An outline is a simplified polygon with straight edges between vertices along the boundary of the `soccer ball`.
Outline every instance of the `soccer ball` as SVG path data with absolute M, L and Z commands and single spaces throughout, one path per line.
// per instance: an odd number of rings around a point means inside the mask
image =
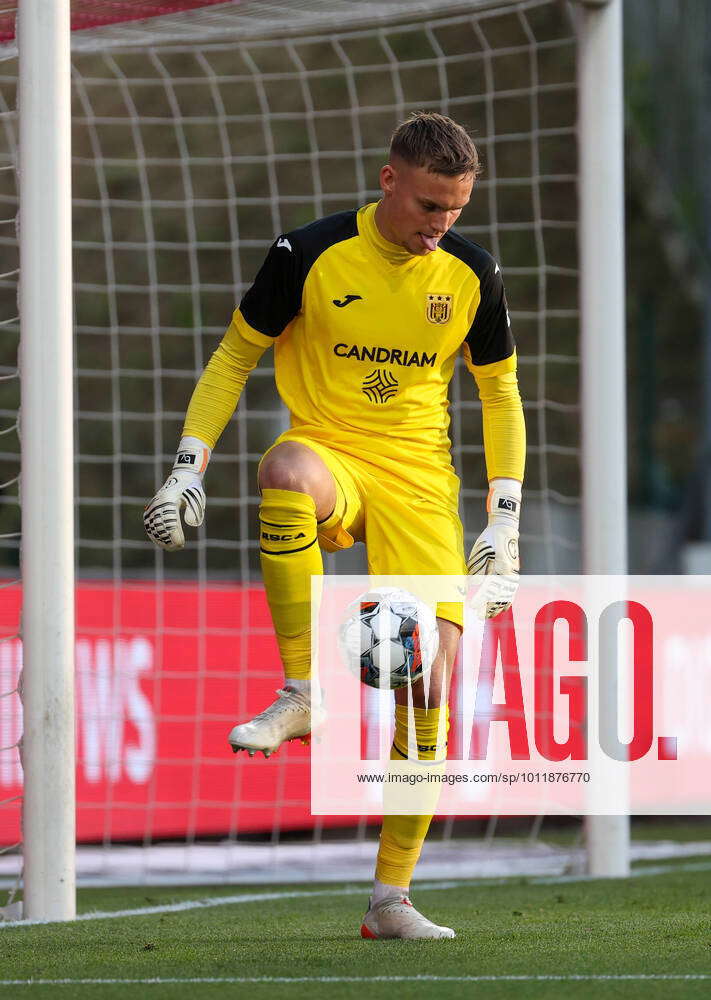
M 431 608 L 406 591 L 390 588 L 378 588 L 361 596 L 348 607 L 345 620 L 339 631 L 339 647 L 346 665 L 368 686 L 393 690 L 413 683 L 429 671 L 438 648 L 438 632 L 435 615 Z

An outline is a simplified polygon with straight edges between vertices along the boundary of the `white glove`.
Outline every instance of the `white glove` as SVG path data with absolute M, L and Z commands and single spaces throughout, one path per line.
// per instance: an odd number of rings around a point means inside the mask
M 521 485 L 517 480 L 500 478 L 491 481 L 487 503 L 488 525 L 477 539 L 470 553 L 467 568 L 470 575 L 487 577 L 470 600 L 474 607 L 482 610 L 486 618 L 493 618 L 509 608 L 518 589 L 519 559 L 519 522 L 521 498 Z
M 160 547 L 169 551 L 183 549 L 185 541 L 180 515 L 183 509 L 185 523 L 195 528 L 203 523 L 206 504 L 206 498 L 202 485 L 202 478 L 212 452 L 204 443 L 193 437 L 183 437 L 181 441 L 171 474 L 158 492 L 145 508 L 143 517 L 145 530 L 150 540 Z

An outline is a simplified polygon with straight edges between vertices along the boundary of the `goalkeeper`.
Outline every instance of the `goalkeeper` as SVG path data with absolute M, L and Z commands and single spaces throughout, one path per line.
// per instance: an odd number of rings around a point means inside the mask
M 310 733 L 310 579 L 324 571 L 320 549 L 333 552 L 364 541 L 371 575 L 487 573 L 509 578 L 518 572 L 518 531 L 526 431 L 516 377 L 516 357 L 500 269 L 487 251 L 450 230 L 469 199 L 480 167 L 476 148 L 465 130 L 449 118 L 425 112 L 412 114 L 393 134 L 388 161 L 380 172 L 381 201 L 318 220 L 277 238 L 193 392 L 172 474 L 145 510 L 147 536 L 164 549 L 179 549 L 185 544 L 179 512 L 192 527 L 201 524 L 206 506 L 202 482 L 211 452 L 233 412 L 249 374 L 272 345 L 278 391 L 290 413 L 290 426 L 264 455 L 259 469 L 261 566 L 286 679 L 277 699 L 253 720 L 236 725 L 228 737 L 233 749 L 270 754 L 284 742 Z M 366 938 L 452 938 L 455 931 L 432 923 L 409 904 L 408 888 L 431 818 L 426 816 L 386 816 L 383 820 L 373 894 L 360 931 Z M 458 514 L 459 481 L 452 467 L 447 392 L 459 352 L 477 383 L 482 406 L 484 446 L 489 481 L 488 522 L 465 563 L 462 526 Z M 427 705 L 421 680 L 413 689 L 416 735 L 421 758 L 435 758 L 444 683 L 455 659 L 462 628 L 462 604 L 438 604 L 439 650 L 432 668 Z M 407 689 L 397 692 L 393 759 L 408 755 Z M 508 606 L 506 593 L 486 606 L 492 615 Z

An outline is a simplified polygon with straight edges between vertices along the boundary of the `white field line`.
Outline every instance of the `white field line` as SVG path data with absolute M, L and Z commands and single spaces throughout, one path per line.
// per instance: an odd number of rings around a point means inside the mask
M 711 974 L 690 974 L 581 974 L 559 975 L 475 975 L 449 976 L 427 975 L 399 976 L 371 976 L 255 977 L 158 978 L 52 979 L 0 980 L 0 986 L 19 985 L 94 985 L 211 984 L 303 984 L 314 983 L 335 984 L 339 983 L 408 982 L 450 982 L 455 983 L 518 982 L 655 981 L 702 981 L 711 980 Z
M 245 893 L 184 901 L 159 905 L 111 911 L 94 911 L 78 914 L 74 921 L 86 921 L 147 916 L 169 912 L 174 913 L 230 905 L 314 897 L 335 896 L 366 895 L 368 890 L 359 885 L 327 889 Z M 430 882 L 416 882 L 413 888 L 417 890 L 437 891 L 468 886 L 488 887 L 514 884 L 510 878 L 436 881 Z M 631 877 L 644 877 L 679 871 L 711 871 L 711 861 L 682 864 L 668 864 L 643 866 L 631 872 Z M 543 876 L 526 879 L 525 885 L 552 885 L 592 881 L 598 881 L 589 876 L 576 874 L 565 876 Z M 66 922 L 64 921 L 21 920 L 0 922 L 0 931 L 6 928 L 15 928 Z

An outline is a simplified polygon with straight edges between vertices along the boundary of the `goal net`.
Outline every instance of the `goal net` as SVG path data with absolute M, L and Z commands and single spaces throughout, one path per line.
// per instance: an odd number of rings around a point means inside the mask
M 97 2 L 76 5 L 84 19 L 72 39 L 77 535 L 77 826 L 81 876 L 175 880 L 179 872 L 238 879 L 312 877 L 315 842 L 327 853 L 319 873 L 371 874 L 374 828 L 358 817 L 348 821 L 349 847 L 338 844 L 337 821 L 309 816 L 308 750 L 290 747 L 271 760 L 245 761 L 227 753 L 226 734 L 234 723 L 265 707 L 282 678 L 258 569 L 256 468 L 262 453 L 286 425 L 268 354 L 250 379 L 239 407 L 215 451 L 206 482 L 209 501 L 206 525 L 182 552 L 165 554 L 152 547 L 143 534 L 142 509 L 171 467 L 189 394 L 275 235 L 321 216 L 378 199 L 378 173 L 393 128 L 412 110 L 431 109 L 450 115 L 473 132 L 485 169 L 457 229 L 495 254 L 504 272 L 517 344 L 529 439 L 522 549 L 530 573 L 579 570 L 578 323 L 576 148 L 576 38 L 569 8 L 558 0 L 342 2 L 170 4 L 164 16 L 96 28 L 111 6 Z M 16 185 L 16 51 L 8 29 L 0 46 L 0 246 L 0 462 L 0 846 L 0 875 L 10 879 L 19 866 L 21 775 L 18 746 L 22 725 L 17 687 L 21 664 L 19 560 Z M 453 451 L 463 484 L 462 509 L 468 545 L 481 530 L 486 487 L 478 401 L 471 375 L 459 364 L 451 388 Z M 507 855 L 505 871 L 560 869 L 571 855 L 546 849 L 536 835 L 541 818 L 531 821 L 531 854 L 519 862 Z M 363 556 L 356 550 L 327 565 L 327 572 L 362 572 Z M 456 822 L 441 823 L 443 867 Z M 485 823 L 490 847 L 496 819 Z

